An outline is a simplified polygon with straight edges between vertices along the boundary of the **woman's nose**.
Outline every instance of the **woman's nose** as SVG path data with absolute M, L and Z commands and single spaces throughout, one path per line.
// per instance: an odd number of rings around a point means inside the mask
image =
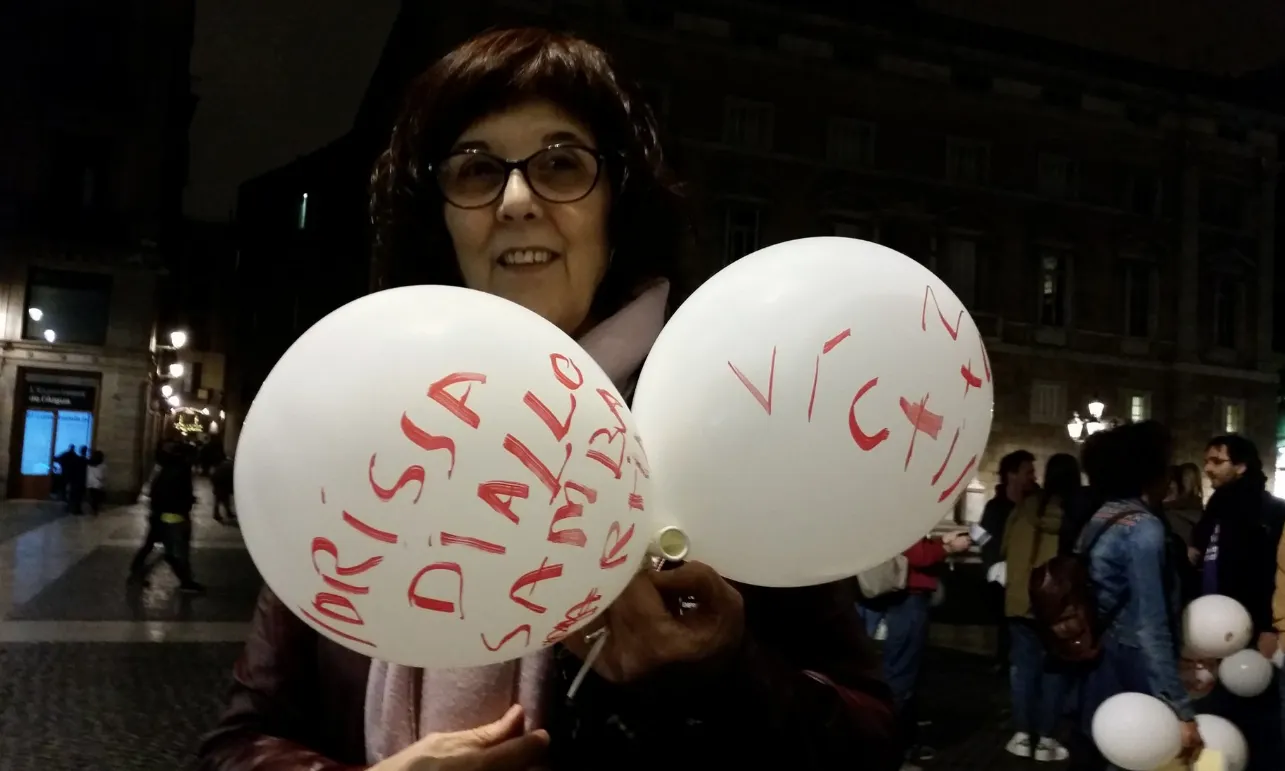
M 518 170 L 513 170 L 510 174 L 502 192 L 497 214 L 500 219 L 508 221 L 529 220 L 535 219 L 541 215 L 539 202 L 524 177 Z

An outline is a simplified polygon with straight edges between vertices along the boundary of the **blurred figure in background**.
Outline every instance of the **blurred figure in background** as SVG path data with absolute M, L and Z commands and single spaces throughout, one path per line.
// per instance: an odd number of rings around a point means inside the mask
M 1171 528 L 1187 547 L 1191 547 L 1192 543 L 1193 531 L 1203 515 L 1203 486 L 1200 468 L 1195 463 L 1185 463 L 1171 467 L 1169 492 L 1164 501 L 1164 513 Z
M 892 692 L 897 716 L 898 730 L 907 761 L 903 771 L 916 768 L 914 762 L 931 760 L 935 752 L 918 744 L 919 713 L 916 695 L 923 657 L 928 641 L 929 617 L 933 596 L 939 585 L 939 574 L 949 555 L 965 552 L 972 546 L 972 539 L 964 533 L 945 539 L 923 538 L 904 552 L 908 565 L 905 589 L 863 601 L 862 615 L 869 635 L 873 636 L 881 622 L 887 631 L 882 650 L 884 678 Z
M 214 520 L 222 524 L 235 525 L 237 520 L 233 505 L 234 477 L 234 461 L 230 458 L 224 458 L 213 469 L 211 473 L 211 485 L 214 498 L 213 509 Z
M 994 497 L 985 505 L 979 525 L 973 536 L 981 549 L 983 564 L 989 576 L 994 574 L 995 566 L 1003 561 L 1000 555 L 1005 527 L 1014 508 L 1036 488 L 1034 457 L 1028 450 L 1018 450 L 1005 455 L 1000 461 Z M 987 586 L 992 621 L 998 625 L 996 671 L 1007 672 L 1010 642 L 1004 614 L 1005 590 L 1003 583 L 989 582 Z
M 165 560 L 180 582 L 180 591 L 192 594 L 204 592 L 204 588 L 194 580 L 190 563 L 191 512 L 195 502 L 190 455 L 182 445 L 170 444 L 158 454 L 158 470 L 151 483 L 148 530 L 143 541 L 131 564 L 129 582 L 134 585 L 146 586 L 148 568 L 147 559 L 157 543 L 163 546 Z
M 96 515 L 100 513 L 104 497 L 105 476 L 106 472 L 105 455 L 101 450 L 96 450 L 91 453 L 86 470 L 86 490 L 89 506 L 92 514 Z
M 1068 692 L 1068 675 L 1049 656 L 1031 620 L 1030 577 L 1033 570 L 1058 555 L 1064 517 L 1081 499 L 1081 471 L 1076 457 L 1066 454 L 1055 454 L 1046 463 L 1043 490 L 1028 497 L 1016 507 L 1005 527 L 1000 556 L 1007 562 L 1005 615 L 1010 632 L 1011 658 L 1010 677 L 1014 734 L 1005 748 L 1011 754 L 1044 762 L 1066 760 L 1070 752 L 1053 736 Z

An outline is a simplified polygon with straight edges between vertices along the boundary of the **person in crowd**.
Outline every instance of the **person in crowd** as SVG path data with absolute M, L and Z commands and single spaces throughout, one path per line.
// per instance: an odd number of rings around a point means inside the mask
M 100 450 L 94 450 L 89 457 L 86 474 L 86 492 L 91 513 L 96 516 L 100 513 L 105 494 L 104 490 L 106 473 L 105 454 Z
M 1079 545 L 1086 559 L 1102 635 L 1102 653 L 1082 681 L 1079 745 L 1086 754 L 1097 755 L 1091 739 L 1091 722 L 1097 707 L 1116 693 L 1135 692 L 1152 695 L 1170 706 L 1180 720 L 1184 756 L 1191 759 L 1203 745 L 1196 723 L 1194 707 L 1178 675 L 1181 603 L 1175 562 L 1184 558 L 1173 549 L 1177 541 L 1157 512 L 1168 490 L 1171 442 L 1168 430 L 1154 421 L 1127 424 L 1098 433 L 1085 442 L 1081 460 L 1096 498 L 1104 502 L 1085 527 Z M 1081 767 L 1106 767 L 1101 762 Z
M 1005 527 L 1014 508 L 1037 488 L 1035 476 L 1035 458 L 1028 450 L 1017 450 L 1002 457 L 998 468 L 998 480 L 994 495 L 984 507 L 978 530 L 974 535 L 981 548 L 983 564 L 989 576 L 994 576 L 995 566 L 1002 562 L 1000 554 Z M 987 588 L 989 609 L 998 630 L 996 658 L 997 671 L 1006 673 L 1009 663 L 1010 638 L 1004 615 L 1006 593 L 1004 583 L 999 581 L 988 581 Z
M 1254 625 L 1254 644 L 1269 659 L 1280 647 L 1273 619 L 1272 599 L 1278 566 L 1276 550 L 1285 529 L 1285 503 L 1266 491 L 1266 479 L 1257 447 L 1247 438 L 1234 434 L 1215 437 L 1208 442 L 1205 457 L 1205 471 L 1214 489 L 1203 516 L 1193 532 L 1192 546 L 1200 556 L 1200 594 L 1217 594 L 1232 597 L 1248 610 Z M 1250 748 L 1249 771 L 1285 768 L 1282 744 L 1280 696 L 1276 688 L 1249 699 L 1234 696 L 1220 686 L 1201 704 L 1204 711 L 1227 718 L 1238 726 L 1245 735 Z
M 1278 649 L 1273 654 L 1273 662 L 1280 664 L 1285 663 L 1285 533 L 1283 533 L 1277 547 L 1276 568 L 1273 599 L 1272 601 L 1274 628 L 1276 632 Z M 1278 671 L 1276 677 L 1278 685 L 1278 694 L 1282 719 L 1281 728 L 1283 737 L 1285 734 L 1285 677 Z
M 929 622 L 932 599 L 940 584 L 940 573 L 949 555 L 966 552 L 972 545 L 972 539 L 964 533 L 943 539 L 922 538 L 904 552 L 908 565 L 906 589 L 862 601 L 862 614 L 868 634 L 872 635 L 882 622 L 886 631 L 883 647 L 883 670 L 885 679 L 891 689 L 897 715 L 899 736 L 908 765 L 920 761 L 931 761 L 935 755 L 933 749 L 918 744 L 918 730 L 920 723 L 917 695 L 923 657 L 928 642 Z
M 235 525 L 237 520 L 233 506 L 234 480 L 234 463 L 232 458 L 224 458 L 213 469 L 210 476 L 213 496 L 213 515 L 215 520 L 221 524 Z
M 56 466 L 53 482 L 53 492 L 56 497 L 68 501 L 68 480 L 70 479 L 69 470 L 75 467 L 78 462 L 79 455 L 74 444 L 69 444 L 66 450 L 54 458 Z
M 195 502 L 192 478 L 192 469 L 188 454 L 176 443 L 162 451 L 158 456 L 159 468 L 151 483 L 148 528 L 144 540 L 132 561 L 128 580 L 131 585 L 144 587 L 147 583 L 148 558 L 157 542 L 164 547 L 164 559 L 180 582 L 180 591 L 187 594 L 200 594 L 205 588 L 194 579 L 190 562 L 191 512 Z
M 323 638 L 266 589 L 259 600 L 249 640 L 236 668 L 230 706 L 199 751 L 199 768 L 208 771 L 287 769 L 401 771 L 408 769 L 574 769 L 729 768 L 832 769 L 837 761 L 883 770 L 899 765 L 891 700 L 847 583 L 792 589 L 764 589 L 731 583 L 700 562 L 688 562 L 664 571 L 641 571 L 604 614 L 608 640 L 573 701 L 565 697 L 590 644 L 581 633 L 516 661 L 458 670 L 419 670 L 367 658 Z M 665 296 L 684 274 L 689 234 L 680 197 L 665 164 L 654 119 L 638 91 L 620 76 L 602 50 L 578 38 L 537 29 L 491 31 L 461 45 L 415 80 L 371 179 L 376 258 L 382 286 L 415 283 L 462 285 L 518 302 L 579 339 L 626 395 L 675 298 Z M 676 598 L 695 598 L 680 613 Z
M 1171 468 L 1170 487 L 1164 502 L 1164 514 L 1172 530 L 1190 550 L 1192 544 L 1193 533 L 1203 514 L 1203 489 L 1202 476 L 1199 466 L 1193 463 L 1185 463 Z
M 1042 490 L 1026 498 L 1014 510 L 1004 530 L 1001 554 L 1007 565 L 1005 613 L 1010 631 L 1012 713 L 1015 732 L 1005 749 L 1018 757 L 1033 757 L 1039 761 L 1063 761 L 1070 753 L 1054 736 L 1069 689 L 1068 673 L 1051 660 L 1031 620 L 1031 602 L 1028 588 L 1031 572 L 1059 554 L 1059 543 L 1065 513 L 1081 500 L 1081 469 L 1076 457 L 1066 454 L 1054 454 L 1046 463 Z
M 67 511 L 77 515 L 83 514 L 83 507 L 85 496 L 87 468 L 88 462 L 88 450 L 87 446 L 82 446 L 77 450 L 71 446 L 62 458 L 63 475 L 65 479 Z

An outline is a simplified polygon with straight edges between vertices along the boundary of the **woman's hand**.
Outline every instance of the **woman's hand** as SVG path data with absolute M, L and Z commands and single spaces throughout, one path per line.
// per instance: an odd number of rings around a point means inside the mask
M 458 732 L 430 734 L 393 756 L 371 767 L 368 771 L 528 771 L 536 766 L 543 757 L 549 744 L 548 734 L 543 729 L 528 733 L 523 732 L 524 715 L 521 706 L 515 705 L 498 721 L 477 728 Z
M 668 664 L 705 662 L 717 663 L 739 647 L 744 633 L 744 610 L 741 594 L 706 564 L 689 562 L 670 571 L 641 571 L 600 618 L 610 634 L 592 668 L 605 679 L 617 683 L 633 682 Z M 584 640 L 586 629 L 572 634 L 563 641 L 564 646 L 584 660 L 591 645 Z M 680 598 L 692 598 L 696 607 L 679 608 Z
M 1188 721 L 1181 724 L 1182 751 L 1179 757 L 1186 762 L 1193 762 L 1198 758 L 1201 751 L 1205 746 L 1195 721 Z

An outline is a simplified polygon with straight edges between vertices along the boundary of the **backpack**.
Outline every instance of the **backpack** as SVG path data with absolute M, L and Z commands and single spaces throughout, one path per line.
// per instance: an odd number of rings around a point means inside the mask
M 1056 556 L 1031 571 L 1028 586 L 1030 605 L 1035 627 L 1051 656 L 1064 662 L 1073 663 L 1094 661 L 1100 654 L 1102 645 L 1101 637 L 1111 619 L 1098 619 L 1097 606 L 1089 571 L 1090 554 L 1098 539 L 1120 520 L 1137 512 L 1128 510 L 1110 518 L 1078 554 Z
M 868 600 L 887 594 L 903 590 L 907 587 L 909 568 L 908 558 L 903 554 L 899 554 L 894 557 L 862 572 L 857 575 L 857 581 L 863 596 Z

